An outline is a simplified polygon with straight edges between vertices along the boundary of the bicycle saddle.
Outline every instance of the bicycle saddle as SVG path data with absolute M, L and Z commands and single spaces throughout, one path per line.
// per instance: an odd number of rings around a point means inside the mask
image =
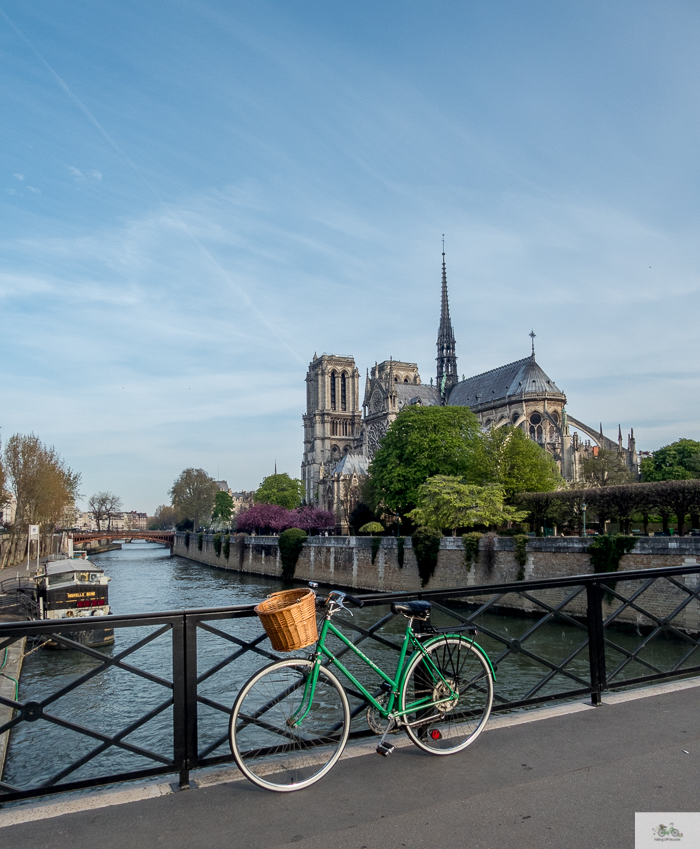
M 391 611 L 396 614 L 400 614 L 408 618 L 413 618 L 424 621 L 429 618 L 432 605 L 429 601 L 410 601 L 406 602 L 396 602 L 391 604 Z

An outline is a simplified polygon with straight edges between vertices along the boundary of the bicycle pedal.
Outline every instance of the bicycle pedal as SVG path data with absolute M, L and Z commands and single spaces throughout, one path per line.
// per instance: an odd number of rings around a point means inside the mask
M 387 757 L 393 753 L 395 749 L 395 746 L 386 742 L 382 742 L 377 747 L 376 752 L 384 757 Z

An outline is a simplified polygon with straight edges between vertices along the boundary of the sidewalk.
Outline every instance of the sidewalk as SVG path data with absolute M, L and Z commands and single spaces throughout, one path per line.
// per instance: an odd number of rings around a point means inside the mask
M 634 811 L 700 811 L 700 679 L 608 696 L 602 706 L 570 705 L 534 713 L 497 717 L 474 746 L 453 757 L 432 757 L 411 746 L 401 747 L 388 760 L 355 748 L 319 785 L 291 794 L 275 794 L 258 789 L 243 779 L 172 793 L 162 785 L 151 789 L 168 795 L 9 825 L 20 817 L 41 816 L 49 805 L 65 811 L 70 803 L 60 797 L 0 810 L 0 842 L 14 849 L 150 849 L 161 845 L 177 849 L 217 849 L 221 847 L 321 849 L 462 849 L 543 849 L 598 849 L 634 846 Z M 106 802 L 110 790 L 93 796 Z

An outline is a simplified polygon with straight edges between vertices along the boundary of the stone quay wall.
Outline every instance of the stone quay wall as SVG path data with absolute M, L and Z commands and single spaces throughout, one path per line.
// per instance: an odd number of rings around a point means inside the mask
M 442 540 L 436 570 L 425 590 L 515 582 L 521 573 L 524 591 L 528 580 L 591 574 L 593 570 L 586 538 L 566 537 L 530 538 L 527 547 L 527 561 L 522 570 L 515 558 L 515 545 L 512 538 L 500 537 L 494 539 L 492 557 L 488 556 L 485 538 L 480 539 L 478 561 L 467 568 L 462 539 L 446 537 Z M 410 538 L 404 538 L 404 568 L 398 564 L 398 540 L 384 536 L 372 564 L 372 539 L 368 537 L 309 537 L 299 557 L 295 572 L 296 580 L 368 591 L 420 591 L 421 582 Z M 196 534 L 189 535 L 189 547 L 185 545 L 186 534 L 177 533 L 173 553 L 214 567 L 254 574 L 281 577 L 282 570 L 276 536 L 232 536 L 228 560 L 224 555 L 223 544 L 217 557 L 212 535 L 203 535 L 201 552 Z M 679 566 L 700 566 L 700 537 L 644 537 L 637 540 L 633 550 L 621 558 L 618 575 L 624 581 L 624 571 Z M 656 582 L 640 599 L 640 606 L 658 616 L 666 616 L 688 597 L 683 590 L 665 580 Z M 700 602 L 694 598 L 673 623 L 692 632 L 700 631 Z M 527 612 L 543 609 L 519 594 L 511 593 L 499 603 L 500 607 Z M 555 606 L 576 590 L 570 587 L 537 592 L 537 598 Z M 636 626 L 651 625 L 651 620 L 633 609 L 626 609 L 619 620 Z M 570 615 L 585 617 L 587 601 L 584 591 L 565 608 Z M 700 572 L 681 576 L 677 580 L 694 591 L 700 585 Z M 644 582 L 627 582 L 620 585 L 620 592 L 627 597 Z M 605 603 L 604 614 L 608 615 L 620 602 Z M 490 596 L 470 598 L 472 603 L 485 602 Z

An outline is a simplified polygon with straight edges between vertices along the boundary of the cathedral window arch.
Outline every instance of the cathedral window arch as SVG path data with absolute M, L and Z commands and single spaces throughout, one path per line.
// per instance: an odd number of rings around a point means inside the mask
M 409 378 L 407 377 L 405 377 L 403 381 L 404 384 L 408 384 L 409 382 Z
M 334 410 L 336 409 L 336 372 L 332 370 L 330 377 L 330 387 L 331 405 L 331 409 Z
M 346 412 L 347 408 L 347 381 L 345 372 L 343 372 L 340 379 L 341 389 L 341 410 Z

